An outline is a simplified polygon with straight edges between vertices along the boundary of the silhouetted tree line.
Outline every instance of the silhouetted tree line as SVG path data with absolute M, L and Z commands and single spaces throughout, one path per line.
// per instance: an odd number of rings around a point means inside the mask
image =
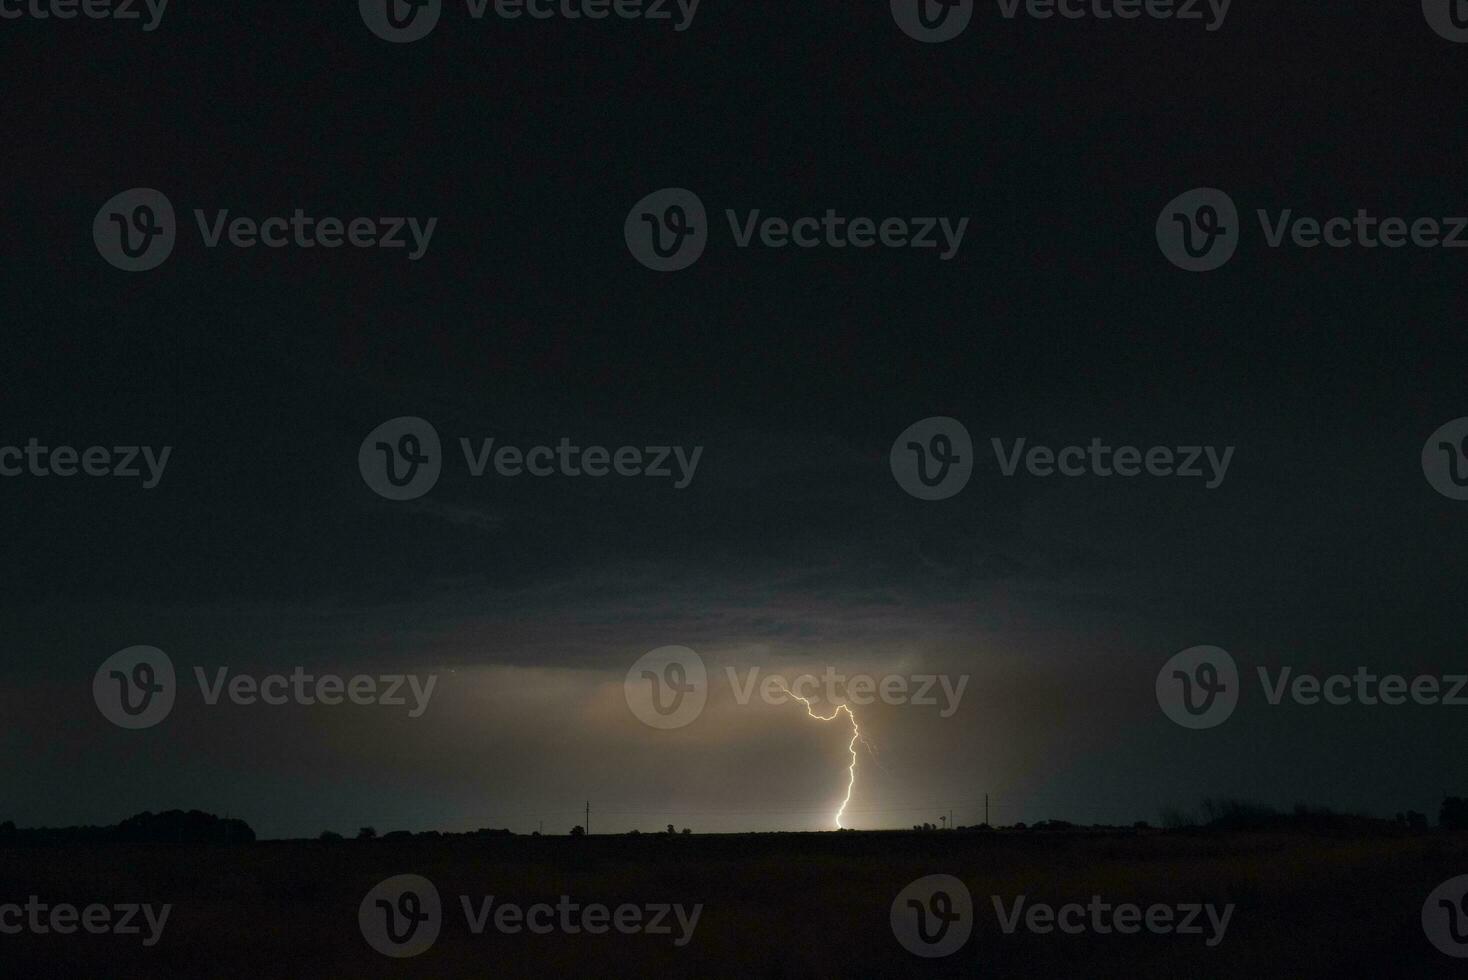
M 416 833 L 403 830 L 392 831 L 379 835 L 377 830 L 371 826 L 363 826 L 356 832 L 355 839 L 359 841 L 450 840 L 509 837 L 514 836 L 510 830 L 506 829 L 483 828 L 466 832 L 449 832 L 429 831 Z M 319 841 L 328 843 L 341 841 L 345 839 L 342 834 L 326 829 L 317 837 Z
M 1398 813 L 1390 820 L 1357 813 L 1339 813 L 1327 807 L 1313 807 L 1298 803 L 1289 813 L 1254 801 L 1209 798 L 1203 800 L 1199 812 L 1192 813 L 1173 808 L 1163 809 L 1162 824 L 1167 829 L 1201 828 L 1223 830 L 1302 830 L 1316 832 L 1342 832 L 1425 831 L 1430 828 L 1426 814 L 1410 810 Z M 1438 826 L 1446 831 L 1468 830 L 1468 799 L 1445 795 L 1439 811 Z
M 256 840 L 255 832 L 243 821 L 197 811 L 170 810 L 159 813 L 146 812 L 130 817 L 115 825 L 103 826 L 80 826 L 53 828 L 17 828 L 13 822 L 7 821 L 0 825 L 0 843 L 250 843 Z
M 1341 813 L 1330 808 L 1300 804 L 1287 811 L 1253 801 L 1223 798 L 1205 798 L 1196 811 L 1188 811 L 1174 807 L 1163 808 L 1160 827 L 1171 830 L 1259 831 L 1276 830 L 1327 833 L 1383 833 L 1424 832 L 1430 829 L 1427 815 L 1410 809 L 1387 819 L 1356 813 Z M 1029 832 L 1061 832 L 1075 830 L 1110 831 L 1120 830 L 1153 831 L 1148 821 L 1138 821 L 1125 827 L 1102 824 L 1079 826 L 1065 820 L 1042 820 L 1031 825 L 1021 822 L 997 828 L 986 823 L 955 826 L 953 830 L 964 832 L 1024 831 Z M 1468 830 L 1468 798 L 1445 796 L 1438 815 L 1438 827 L 1450 831 Z M 912 831 L 937 832 L 945 829 L 936 824 L 925 822 L 912 825 Z

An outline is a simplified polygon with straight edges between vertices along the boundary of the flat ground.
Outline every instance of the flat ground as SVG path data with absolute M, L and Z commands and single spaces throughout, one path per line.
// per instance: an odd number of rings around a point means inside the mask
M 228 847 L 178 845 L 20 846 L 0 849 L 0 904 L 36 895 L 46 902 L 174 904 L 160 943 L 146 950 L 137 936 L 0 935 L 0 974 L 21 977 L 680 977 L 1238 977 L 1465 976 L 1468 961 L 1449 958 L 1428 944 L 1419 921 L 1423 901 L 1439 883 L 1468 871 L 1468 834 L 1376 837 L 1156 832 L 933 832 L 510 838 L 340 842 L 268 842 Z M 459 896 L 490 897 L 526 906 L 567 896 L 576 902 L 704 905 L 691 941 L 679 949 L 671 935 L 472 934 L 466 923 Z M 1003 933 L 991 896 L 1061 905 L 1096 896 L 1110 903 L 1236 905 L 1222 942 L 1208 949 L 1205 935 Z M 975 924 L 967 945 L 944 960 L 920 960 L 898 945 L 888 921 L 893 899 L 913 879 L 937 873 L 959 876 L 974 896 Z M 358 926 L 358 905 L 378 881 L 404 873 L 420 874 L 437 886 L 444 907 L 442 931 L 431 948 L 413 959 L 393 960 L 369 948 Z

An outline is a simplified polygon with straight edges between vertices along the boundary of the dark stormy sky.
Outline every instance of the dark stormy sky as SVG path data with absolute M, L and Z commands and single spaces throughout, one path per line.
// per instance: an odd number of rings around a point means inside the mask
M 1233 261 L 1208 275 L 1174 269 L 1153 239 L 1158 210 L 1188 187 L 1224 187 L 1241 208 L 1442 217 L 1464 213 L 1463 48 L 1434 36 L 1414 4 L 1339 3 L 1324 11 L 1237 0 L 1222 31 L 1169 22 L 1006 21 L 984 4 L 963 38 L 924 46 L 898 32 L 884 3 L 742 4 L 705 0 L 688 32 L 638 21 L 471 22 L 456 4 L 427 40 L 391 46 L 366 31 L 353 5 L 179 5 L 154 33 L 103 22 L 1 22 L 4 358 L 0 358 L 0 444 L 174 446 L 157 489 L 111 479 L 0 478 L 0 738 L 6 817 L 25 825 L 111 822 L 143 809 L 198 808 L 245 818 L 265 837 L 357 828 L 568 830 L 589 798 L 594 830 L 823 828 L 844 787 L 846 736 L 787 707 L 732 702 L 723 668 L 971 675 L 958 712 L 876 705 L 861 716 L 886 771 L 861 761 L 849 826 L 904 826 L 948 811 L 974 823 L 989 792 L 997 820 L 1155 821 L 1160 807 L 1222 794 L 1381 812 L 1435 809 L 1442 790 L 1461 790 L 1462 707 L 1267 707 L 1255 683 L 1225 727 L 1184 732 L 1160 712 L 1152 685 L 1167 657 L 1197 643 L 1226 647 L 1245 670 L 1463 672 L 1468 507 L 1434 493 L 1418 463 L 1428 433 L 1465 414 L 1462 252 L 1264 248 L 1255 223 Z M 621 239 L 631 204 L 669 185 L 696 190 L 718 228 L 724 212 L 970 217 L 964 248 L 948 263 L 929 252 L 735 249 L 725 227 L 692 269 L 661 275 L 636 264 Z M 460 435 L 508 442 L 704 446 L 688 489 L 648 480 L 470 478 L 453 454 Z M 204 705 L 191 684 L 194 665 L 239 672 L 439 673 L 432 708 L 419 720 L 385 708 Z M 1001 477 L 987 447 L 991 436 L 1035 442 L 1236 446 L 1222 487 L 1187 480 Z M 192 227 L 193 207 L 252 215 L 438 216 L 430 252 L 204 249 Z M 144 732 L 115 729 L 92 704 L 91 677 L 106 656 L 137 643 L 164 649 L 185 678 L 173 716 Z M 358 444 L 385 419 L 429 418 L 451 449 L 442 480 L 425 499 L 397 504 L 373 494 L 356 469 Z M 643 727 L 623 703 L 622 676 L 642 653 L 671 643 L 694 648 L 716 676 L 708 710 L 672 733 Z M 90 237 L 97 208 L 127 187 L 158 187 L 181 212 L 179 248 L 159 270 L 131 275 L 103 263 Z M 886 456 L 898 432 L 934 414 L 964 421 L 982 462 L 965 492 L 939 503 L 912 499 L 894 481 Z

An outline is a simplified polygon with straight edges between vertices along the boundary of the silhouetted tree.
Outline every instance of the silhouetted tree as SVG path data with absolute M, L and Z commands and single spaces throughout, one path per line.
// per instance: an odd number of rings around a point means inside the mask
M 357 840 L 369 840 L 377 838 L 378 834 L 375 828 L 370 826 L 365 826 L 360 828 L 356 836 Z
M 1455 830 L 1468 829 L 1468 799 L 1457 797 L 1445 796 L 1441 806 L 1439 817 L 1439 825 L 1442 829 Z
M 585 832 L 584 827 L 577 825 L 571 829 L 570 834 L 571 836 L 576 837 L 584 836 Z
M 186 811 L 171 810 L 158 813 L 145 812 L 123 820 L 113 830 L 111 836 L 117 841 L 152 843 L 249 843 L 255 840 L 255 832 L 243 821 L 223 818 L 196 810 Z
M 343 840 L 343 836 L 336 832 L 329 830 L 324 830 L 318 839 L 324 842 L 340 841 Z
M 1426 815 L 1416 811 L 1409 810 L 1404 814 L 1397 814 L 1397 822 L 1409 830 L 1415 831 L 1419 831 L 1427 829 L 1428 823 Z

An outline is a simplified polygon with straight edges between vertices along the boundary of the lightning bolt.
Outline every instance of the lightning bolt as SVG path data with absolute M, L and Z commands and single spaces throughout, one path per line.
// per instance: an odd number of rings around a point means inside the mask
M 834 819 L 836 830 L 844 829 L 841 821 L 845 810 L 849 804 L 855 783 L 857 759 L 856 743 L 860 741 L 876 759 L 875 750 L 869 741 L 861 734 L 856 717 L 847 704 L 838 705 L 829 716 L 823 716 L 816 713 L 809 699 L 793 693 L 782 685 L 783 692 L 804 704 L 810 717 L 825 722 L 834 720 L 844 711 L 851 722 L 852 730 L 852 738 L 848 746 L 852 761 L 848 769 L 849 777 L 846 795 L 836 813 Z

